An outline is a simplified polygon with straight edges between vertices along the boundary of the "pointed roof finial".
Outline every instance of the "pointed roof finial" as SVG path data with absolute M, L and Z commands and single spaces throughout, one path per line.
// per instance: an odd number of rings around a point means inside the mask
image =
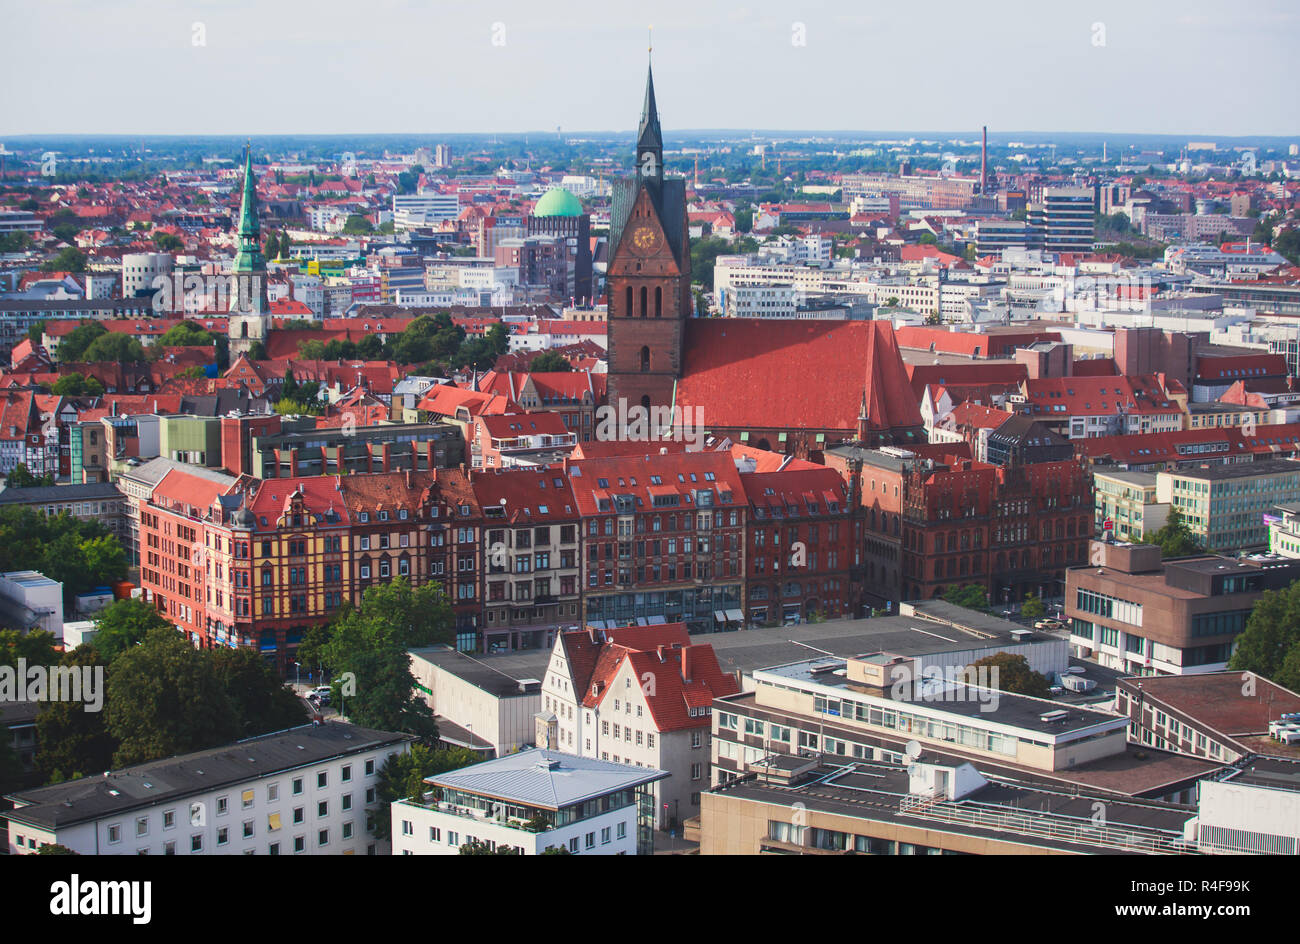
M 652 54 L 653 50 L 653 27 L 652 25 L 648 27 L 648 53 Z

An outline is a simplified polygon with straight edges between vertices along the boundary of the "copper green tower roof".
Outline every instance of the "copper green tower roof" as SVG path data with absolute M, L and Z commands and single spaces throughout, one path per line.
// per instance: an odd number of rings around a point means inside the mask
M 237 274 L 266 273 L 266 261 L 261 249 L 256 190 L 256 182 L 251 165 L 251 145 L 246 148 L 246 159 L 243 188 L 242 204 L 238 227 L 238 250 L 233 265 L 233 272 Z

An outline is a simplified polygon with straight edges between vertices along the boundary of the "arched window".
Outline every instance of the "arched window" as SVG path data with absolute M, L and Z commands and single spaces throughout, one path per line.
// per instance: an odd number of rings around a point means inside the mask
M 625 293 L 625 317 L 633 317 L 633 290 L 631 286 L 627 286 Z
M 643 318 L 647 317 L 648 307 L 648 288 L 642 285 L 640 292 L 640 316 Z
M 648 346 L 642 346 L 640 354 L 640 368 L 641 372 L 648 372 L 650 368 L 650 351 Z
M 655 292 L 655 310 L 654 314 L 656 318 L 660 318 L 662 310 L 662 287 L 656 287 Z

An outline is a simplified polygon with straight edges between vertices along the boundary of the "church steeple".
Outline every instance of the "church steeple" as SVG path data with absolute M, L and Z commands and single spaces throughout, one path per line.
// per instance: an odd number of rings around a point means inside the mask
M 233 273 L 240 274 L 264 273 L 266 269 L 266 261 L 261 249 L 255 178 L 251 166 L 251 143 L 246 149 L 246 158 L 241 211 L 238 226 L 238 250 L 233 265 Z
M 663 180 L 663 142 L 654 90 L 652 68 L 648 65 L 645 97 L 638 132 L 636 157 L 637 177 Z

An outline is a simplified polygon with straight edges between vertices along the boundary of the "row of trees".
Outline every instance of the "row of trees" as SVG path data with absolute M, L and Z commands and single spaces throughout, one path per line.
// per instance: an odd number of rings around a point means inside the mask
M 504 324 L 494 324 L 481 336 L 468 337 L 463 327 L 455 324 L 448 313 L 440 312 L 432 316 L 422 315 L 412 320 L 404 331 L 383 341 L 374 335 L 368 335 L 357 342 L 342 340 L 322 341 L 315 339 L 299 342 L 298 349 L 299 358 L 329 360 L 344 359 L 391 360 L 404 365 L 426 365 L 436 373 L 446 373 L 449 369 L 471 366 L 481 370 L 490 369 L 498 357 L 507 351 L 509 332 Z
M 105 683 L 104 701 L 101 711 L 88 711 L 83 703 L 53 701 L 42 704 L 36 719 L 37 743 L 36 765 L 43 783 L 94 775 L 104 770 L 199 750 L 303 723 L 307 716 L 302 702 L 282 684 L 256 651 L 249 649 L 195 649 L 154 608 L 139 600 L 118 600 L 99 614 L 94 641 L 60 655 L 50 634 L 38 631 L 22 634 L 9 630 L 0 631 L 0 664 L 15 666 L 21 656 L 31 665 L 103 668 Z
M 63 584 L 65 609 L 70 611 L 75 597 L 97 587 L 110 585 L 125 578 L 127 566 L 125 553 L 116 536 L 97 521 L 77 518 L 66 514 L 47 516 L 26 508 L 0 507 L 0 572 L 33 569 Z

